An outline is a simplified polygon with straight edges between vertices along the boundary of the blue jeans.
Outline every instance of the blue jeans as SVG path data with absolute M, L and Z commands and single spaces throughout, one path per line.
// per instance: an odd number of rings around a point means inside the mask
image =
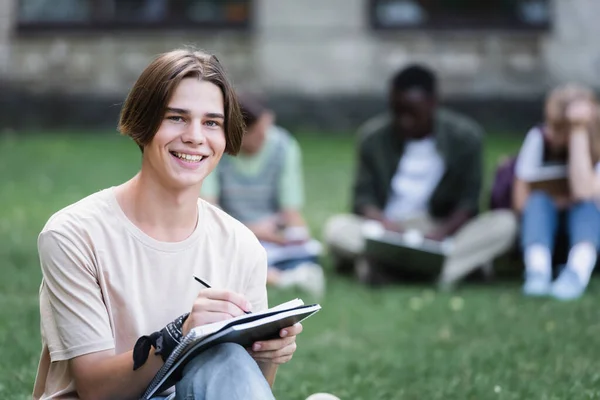
M 579 202 L 570 206 L 567 210 L 561 211 L 557 208 L 552 198 L 544 192 L 534 191 L 529 197 L 523 211 L 520 243 L 523 249 L 535 244 L 544 246 L 552 251 L 554 249 L 555 241 L 560 219 L 563 213 L 566 218 L 566 232 L 570 247 L 576 244 L 586 242 L 592 243 L 597 249 L 600 245 L 600 212 L 595 204 L 590 201 Z
M 179 400 L 244 399 L 269 400 L 274 398 L 269 385 L 255 361 L 242 346 L 232 343 L 224 343 L 211 348 L 194 358 L 184 369 L 182 379 L 176 383 L 175 397 L 156 397 L 152 400 L 172 399 Z
M 318 257 L 307 256 L 309 257 L 303 257 L 284 261 L 274 264 L 273 267 L 281 271 L 290 270 L 295 268 L 304 263 L 310 262 L 313 263 L 318 264 Z

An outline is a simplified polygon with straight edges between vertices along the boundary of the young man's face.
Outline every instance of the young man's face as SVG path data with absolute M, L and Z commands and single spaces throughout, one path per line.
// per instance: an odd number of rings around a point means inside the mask
M 164 118 L 156 134 L 152 140 L 144 149 L 143 166 L 167 186 L 179 189 L 200 185 L 203 180 L 216 166 L 222 156 L 226 146 L 224 127 L 224 106 L 223 95 L 220 89 L 212 83 L 194 78 L 186 78 L 181 81 L 168 104 Z
M 274 117 L 271 112 L 264 112 L 257 120 L 256 122 L 246 128 L 246 131 L 242 140 L 241 151 L 246 154 L 255 154 L 261 149 L 264 143 L 266 136 L 268 130 L 273 123 Z
M 393 122 L 397 132 L 407 139 L 417 139 L 422 138 L 432 133 L 433 125 L 433 115 L 435 107 L 435 101 L 432 96 L 420 89 L 411 89 L 409 90 L 392 92 L 390 101 L 393 118 Z

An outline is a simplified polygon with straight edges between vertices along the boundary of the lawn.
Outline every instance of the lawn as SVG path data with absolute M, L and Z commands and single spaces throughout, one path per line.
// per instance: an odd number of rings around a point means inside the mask
M 321 302 L 323 310 L 305 323 L 305 331 L 298 339 L 299 349 L 291 363 L 279 370 L 275 391 L 278 399 L 301 400 L 315 391 L 333 392 L 344 400 L 377 399 L 600 399 L 600 324 L 597 300 L 599 286 L 595 280 L 586 297 L 579 302 L 564 304 L 549 300 L 528 300 L 520 295 L 518 277 L 488 285 L 466 284 L 453 293 L 438 293 L 426 284 L 371 290 L 329 273 L 328 294 Z M 0 287 L 0 399 L 24 399 L 30 397 L 40 350 L 37 292 L 41 278 L 36 249 L 36 236 L 52 212 L 94 191 L 122 182 L 137 171 L 140 151 L 130 141 L 109 133 L 94 135 L 37 135 L 0 137 L 0 258 L 2 262 Z M 349 201 L 348 191 L 352 171 L 353 143 L 348 135 L 304 134 L 300 138 L 303 149 L 308 195 L 306 213 L 314 234 L 319 235 L 321 225 L 328 216 L 346 209 Z M 493 162 L 503 153 L 515 151 L 519 143 L 513 138 L 494 136 L 487 139 L 487 176 L 492 173 Z M 276 303 L 297 295 L 292 292 L 271 292 L 271 304 Z

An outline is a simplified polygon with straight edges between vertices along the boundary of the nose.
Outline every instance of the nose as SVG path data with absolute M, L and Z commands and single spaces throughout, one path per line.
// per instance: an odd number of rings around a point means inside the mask
M 204 143 L 206 139 L 205 134 L 203 128 L 202 121 L 198 119 L 199 120 L 193 120 L 188 126 L 188 128 L 182 138 L 184 142 L 192 144 L 199 145 Z

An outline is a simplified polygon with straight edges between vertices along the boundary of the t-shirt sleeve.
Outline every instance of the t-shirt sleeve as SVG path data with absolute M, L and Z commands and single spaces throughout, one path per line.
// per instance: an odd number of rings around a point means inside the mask
M 40 296 L 41 321 L 52 362 L 66 360 L 85 354 L 114 348 L 114 339 L 107 310 L 104 303 L 101 289 L 96 276 L 97 271 L 91 257 L 82 246 L 76 246 L 71 239 L 55 231 L 43 231 L 38 238 L 38 249 L 43 278 Z
M 268 301 L 266 284 L 267 276 L 267 258 L 265 249 L 257 243 L 257 248 L 255 260 L 252 270 L 247 281 L 245 293 L 246 297 L 252 305 L 252 311 L 260 311 L 268 308 Z
M 293 209 L 298 210 L 302 208 L 304 204 L 304 188 L 302 164 L 302 160 L 300 147 L 297 141 L 292 138 L 289 143 L 284 163 L 282 172 L 280 176 L 279 191 L 279 200 L 280 206 L 284 209 Z
M 543 162 L 544 142 L 543 135 L 539 128 L 532 128 L 528 133 L 519 152 L 515 167 L 515 174 L 517 178 L 527 182 L 557 179 L 566 177 L 566 166 L 562 165 L 552 165 L 544 166 Z

